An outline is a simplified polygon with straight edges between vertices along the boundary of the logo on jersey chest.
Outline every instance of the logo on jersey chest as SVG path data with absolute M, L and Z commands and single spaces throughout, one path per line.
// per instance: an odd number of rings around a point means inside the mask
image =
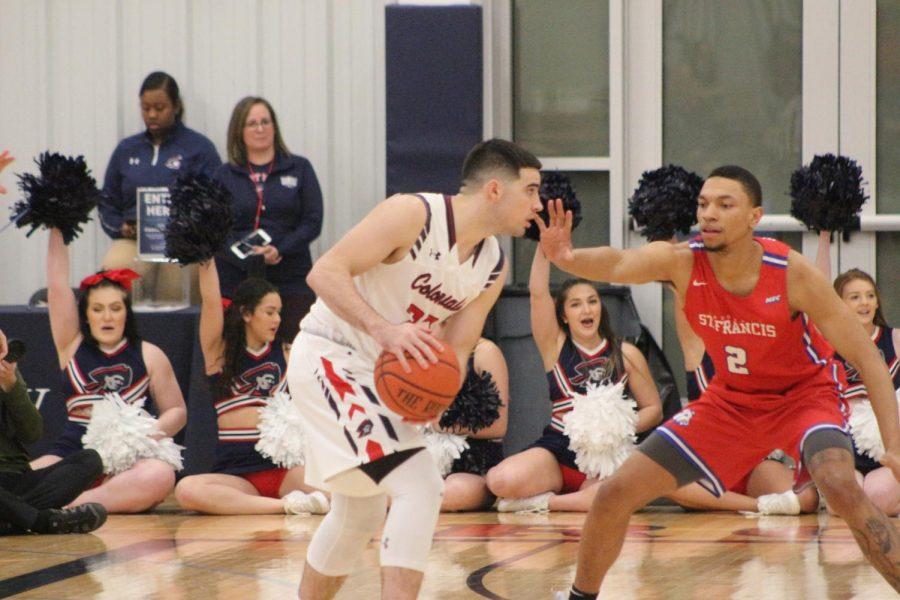
M 466 298 L 458 299 L 446 292 L 442 291 L 442 283 L 431 284 L 431 273 L 425 273 L 416 277 L 412 282 L 410 288 L 430 301 L 450 311 L 459 311 L 465 304 Z
M 102 390 L 108 392 L 116 392 L 121 391 L 127 388 L 132 384 L 133 374 L 131 367 L 126 364 L 115 364 L 117 365 L 106 366 L 95 369 L 89 372 L 88 375 L 92 383 L 88 384 L 88 388 L 92 391 Z
M 270 396 L 275 390 L 281 378 L 281 368 L 276 363 L 270 362 L 266 362 L 245 371 L 237 378 L 233 387 L 235 392 L 239 394 L 248 394 L 256 396 Z
M 612 366 L 607 356 L 600 356 L 577 364 L 574 369 L 577 374 L 570 379 L 571 383 L 578 386 L 590 384 L 593 385 L 605 385 L 611 383 L 612 377 Z

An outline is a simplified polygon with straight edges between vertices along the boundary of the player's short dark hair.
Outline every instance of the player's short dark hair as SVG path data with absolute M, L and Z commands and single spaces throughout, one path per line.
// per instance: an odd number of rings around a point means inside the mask
M 462 182 L 464 186 L 483 180 L 490 175 L 501 174 L 514 179 L 518 179 L 520 169 L 527 168 L 541 169 L 541 162 L 533 154 L 514 143 L 506 140 L 494 138 L 480 143 L 473 147 L 465 159 L 462 171 Z
M 715 177 L 720 177 L 730 179 L 737 181 L 741 184 L 751 201 L 754 207 L 759 207 L 762 203 L 762 191 L 761 186 L 757 178 L 748 170 L 736 165 L 725 165 L 716 168 L 709 174 L 708 178 Z

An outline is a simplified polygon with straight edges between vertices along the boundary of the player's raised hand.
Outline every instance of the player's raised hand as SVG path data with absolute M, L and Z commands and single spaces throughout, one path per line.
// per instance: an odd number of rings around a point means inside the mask
M 405 372 L 411 372 L 406 355 L 407 352 L 419 365 L 423 369 L 427 369 L 430 364 L 435 364 L 439 361 L 434 350 L 442 351 L 443 347 L 441 343 L 430 331 L 427 327 L 421 324 L 409 323 L 403 323 L 398 325 L 388 325 L 377 331 L 372 335 L 383 349 L 394 354 L 398 359 Z
M 16 159 L 10 155 L 8 150 L 5 150 L 0 156 L 0 172 L 2 172 L 5 168 Z M 6 194 L 7 190 L 0 184 L 0 194 Z
M 571 262 L 574 258 L 571 241 L 572 221 L 572 212 L 563 209 L 563 203 L 561 199 L 548 201 L 547 206 L 549 222 L 546 226 L 540 217 L 535 219 L 540 231 L 540 245 L 546 257 L 553 263 L 562 266 Z

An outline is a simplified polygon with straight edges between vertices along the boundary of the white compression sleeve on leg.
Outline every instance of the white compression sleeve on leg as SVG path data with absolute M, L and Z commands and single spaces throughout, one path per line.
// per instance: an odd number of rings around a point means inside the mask
M 382 538 L 380 561 L 382 566 L 400 567 L 423 572 L 425 571 L 434 530 L 439 515 L 443 492 L 443 481 L 429 452 L 422 450 L 398 466 L 382 480 L 379 487 L 391 497 L 391 504 Z
M 377 532 L 384 520 L 387 506 L 387 497 L 383 494 L 375 496 L 355 497 L 333 492 L 331 500 L 331 509 L 317 529 L 309 546 L 307 554 L 307 561 L 312 568 L 326 576 L 337 577 L 350 574 L 354 569 L 367 544 Z

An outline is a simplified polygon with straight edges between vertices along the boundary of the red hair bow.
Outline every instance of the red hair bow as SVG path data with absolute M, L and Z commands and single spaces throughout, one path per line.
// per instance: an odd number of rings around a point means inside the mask
M 80 284 L 80 290 L 84 291 L 96 285 L 105 279 L 120 285 L 125 289 L 130 292 L 132 288 L 132 281 L 142 276 L 130 269 L 117 269 L 102 271 L 84 278 Z

